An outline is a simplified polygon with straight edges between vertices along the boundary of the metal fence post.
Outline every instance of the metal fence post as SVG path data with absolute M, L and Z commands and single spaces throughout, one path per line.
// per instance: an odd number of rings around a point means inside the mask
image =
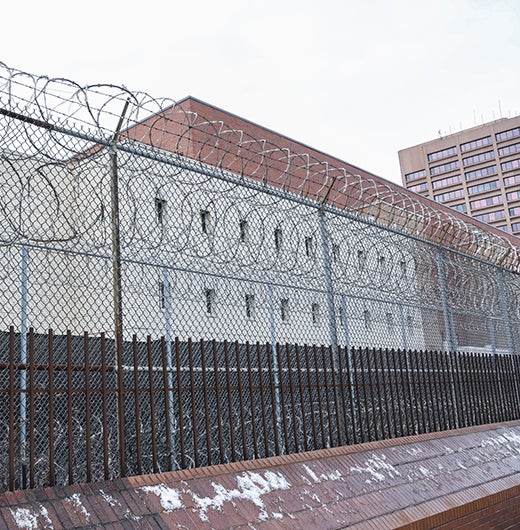
M 173 383 L 172 366 L 173 361 L 172 354 L 172 344 L 173 336 L 172 332 L 171 315 L 170 295 L 169 272 L 168 267 L 163 267 L 163 292 L 164 302 L 163 306 L 164 312 L 165 335 L 166 345 L 167 367 L 168 371 L 167 378 L 169 390 L 168 395 L 168 403 L 167 405 L 170 411 L 169 417 L 170 423 L 170 432 L 172 437 L 174 437 L 176 432 L 176 426 L 174 408 Z M 170 441 L 171 445 L 168 449 L 171 455 L 173 455 L 174 440 Z M 174 470 L 176 467 L 174 458 L 172 458 L 173 466 Z
M 272 283 L 268 283 L 268 296 L 269 316 L 271 345 L 270 352 L 272 366 L 277 368 L 273 370 L 273 379 L 275 387 L 274 391 L 275 403 L 274 403 L 277 420 L 278 445 L 282 454 L 284 447 L 282 437 L 282 431 L 283 427 L 282 422 L 281 391 L 279 378 L 278 373 L 279 375 L 278 356 L 275 354 L 277 341 L 274 305 L 274 296 Z
M 27 361 L 27 344 L 28 322 L 28 266 L 29 252 L 26 245 L 22 245 L 21 250 L 21 288 L 20 293 L 21 297 L 20 302 L 20 363 L 25 365 Z M 27 468 L 26 468 L 27 410 L 27 398 L 26 394 L 27 388 L 27 370 L 24 368 L 20 370 L 20 435 L 21 471 L 21 484 L 26 487 Z
M 499 292 L 500 296 L 500 301 L 503 317 L 505 328 L 506 335 L 508 343 L 508 347 L 510 354 L 514 354 L 515 350 L 509 315 L 505 285 L 503 271 L 499 269 L 497 273 L 498 277 Z
M 453 316 L 450 309 L 446 283 L 444 260 L 441 249 L 437 248 L 437 259 L 439 283 L 441 294 L 441 299 L 443 311 L 447 346 L 449 351 L 455 352 L 458 348 L 457 341 L 453 320 Z
M 496 343 L 494 325 L 493 319 L 490 317 L 487 318 L 487 323 L 488 331 L 490 336 L 490 340 L 492 352 L 494 354 L 496 354 Z
M 330 253 L 328 235 L 327 222 L 324 211 L 319 211 L 318 216 L 320 227 L 324 276 L 327 300 L 328 318 L 330 340 L 333 351 L 333 356 L 334 368 L 337 370 L 339 366 L 338 359 L 338 344 L 336 324 L 336 319 L 334 303 L 334 298 L 330 257 Z

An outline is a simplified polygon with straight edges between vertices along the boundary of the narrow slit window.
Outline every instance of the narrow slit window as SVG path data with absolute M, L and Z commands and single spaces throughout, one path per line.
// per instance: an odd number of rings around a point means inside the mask
M 281 319 L 284 323 L 285 322 L 289 320 L 289 299 L 286 298 L 281 300 L 280 309 L 281 315 Z
M 240 236 L 240 240 L 241 242 L 245 242 L 249 241 L 249 229 L 248 222 L 245 220 L 240 220 L 239 227 Z
M 245 297 L 245 303 L 246 317 L 249 319 L 253 319 L 255 316 L 255 299 L 254 294 L 246 294 Z
M 401 274 L 405 276 L 407 272 L 407 265 L 405 260 L 401 260 L 400 263 Z
M 312 258 L 314 257 L 314 243 L 313 238 L 309 236 L 305 238 L 305 252 L 307 257 Z
M 384 270 L 386 265 L 386 259 L 384 255 L 380 254 L 378 254 L 377 261 L 378 269 L 380 270 Z
M 415 324 L 413 315 L 409 314 L 408 314 L 406 318 L 407 326 L 407 330 L 409 334 L 412 334 L 414 331 Z
M 274 241 L 275 249 L 277 253 L 281 252 L 283 243 L 283 236 L 281 228 L 276 228 L 274 231 Z
M 157 223 L 161 226 L 165 225 L 164 224 L 166 213 L 166 201 L 162 199 L 158 198 L 155 198 L 155 209 L 156 219 Z
M 215 290 L 213 289 L 205 289 L 204 293 L 205 297 L 205 309 L 207 314 L 212 316 L 215 312 Z
M 160 306 L 163 310 L 165 307 L 166 302 L 165 295 L 165 286 L 163 281 L 159 281 L 159 294 Z
M 211 215 L 209 211 L 207 210 L 200 210 L 200 217 L 201 229 L 203 233 L 208 234 L 210 233 L 211 229 Z
M 341 257 L 340 250 L 340 246 L 337 244 L 333 244 L 332 247 L 332 253 L 333 261 L 335 262 L 339 262 Z
M 358 250 L 357 252 L 358 268 L 361 270 L 363 270 L 365 266 L 366 256 L 365 257 L 365 252 L 362 250 Z
M 311 306 L 312 322 L 314 325 L 319 324 L 320 318 L 320 306 L 318 303 L 314 303 Z
M 386 320 L 387 328 L 389 332 L 393 332 L 394 330 L 394 317 L 392 313 L 391 312 L 387 312 L 386 315 Z
M 370 331 L 371 331 L 372 327 L 372 317 L 370 312 L 367 308 L 363 311 L 363 315 L 365 330 Z

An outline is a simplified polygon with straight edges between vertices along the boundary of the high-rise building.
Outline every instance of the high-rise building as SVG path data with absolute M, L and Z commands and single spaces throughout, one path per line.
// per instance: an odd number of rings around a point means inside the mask
M 403 185 L 408 189 L 447 205 L 454 209 L 509 233 L 520 235 L 520 115 L 513 118 L 504 118 L 429 141 L 400 151 L 399 156 Z

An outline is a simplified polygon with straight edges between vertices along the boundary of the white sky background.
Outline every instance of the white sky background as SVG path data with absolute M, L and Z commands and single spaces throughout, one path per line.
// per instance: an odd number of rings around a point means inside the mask
M 501 117 L 520 115 L 520 0 L 298 0 L 263 0 L 259 2 L 232 0 L 149 0 L 145 2 L 103 0 L 80 2 L 60 0 L 12 2 L 2 6 L 1 61 L 14 68 L 41 75 L 69 78 L 81 84 L 107 83 L 118 84 L 156 96 L 180 99 L 189 94 L 343 159 L 395 182 L 401 182 L 397 150 L 453 132 Z

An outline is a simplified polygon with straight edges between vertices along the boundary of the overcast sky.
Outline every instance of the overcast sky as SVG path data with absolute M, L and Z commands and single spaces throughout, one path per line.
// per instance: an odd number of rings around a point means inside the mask
M 231 0 L 163 0 L 132 1 L 92 0 L 85 2 L 33 0 L 2 5 L 1 61 L 14 68 L 52 77 L 66 77 L 82 84 L 105 83 L 119 84 L 157 96 L 178 99 L 192 95 L 399 183 L 398 150 L 443 135 L 487 121 L 520 114 L 520 0 L 263 0 L 259 2 Z

